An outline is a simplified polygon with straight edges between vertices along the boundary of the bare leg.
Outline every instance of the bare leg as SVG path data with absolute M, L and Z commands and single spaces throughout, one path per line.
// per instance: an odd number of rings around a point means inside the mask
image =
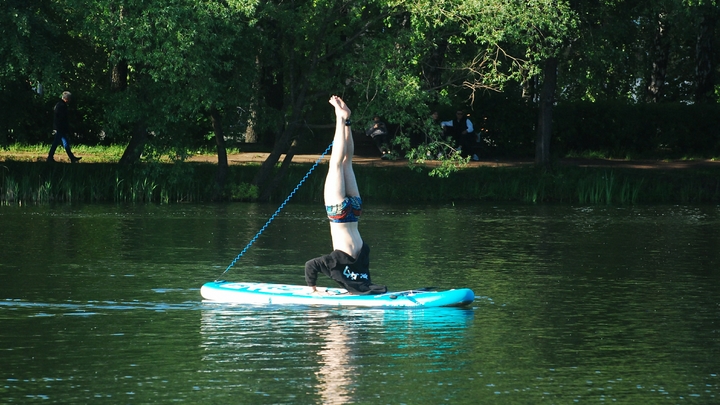
M 346 192 L 346 177 L 345 173 L 348 148 L 348 138 L 349 128 L 345 125 L 345 121 L 350 115 L 350 111 L 341 99 L 334 95 L 328 102 L 335 107 L 336 121 L 336 127 L 330 159 L 328 172 L 325 183 L 324 190 L 324 195 L 325 205 L 333 205 L 341 203 L 347 195 Z M 351 135 L 350 137 L 351 150 L 354 150 Z
M 343 163 L 343 172 L 345 193 L 343 197 L 348 196 L 360 196 L 359 190 L 354 172 L 353 170 L 352 161 L 354 154 L 354 140 L 350 126 L 344 126 L 344 131 L 345 149 Z M 350 114 L 350 111 L 344 101 L 338 97 L 337 101 L 340 108 L 347 112 L 348 118 Z

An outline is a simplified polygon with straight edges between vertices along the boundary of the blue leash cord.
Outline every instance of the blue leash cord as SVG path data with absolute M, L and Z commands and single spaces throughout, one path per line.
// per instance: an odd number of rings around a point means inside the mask
M 329 152 L 332 147 L 333 143 L 331 143 L 313 165 L 297 185 L 278 208 L 263 226 L 239 254 L 235 258 L 220 276 L 221 277 L 231 269 L 235 264 L 247 251 L 287 204 L 292 197 L 315 169 L 323 158 Z M 219 281 L 219 279 L 214 281 Z

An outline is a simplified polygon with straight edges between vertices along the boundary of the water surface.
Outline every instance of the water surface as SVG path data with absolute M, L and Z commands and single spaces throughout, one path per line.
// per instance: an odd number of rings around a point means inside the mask
M 372 279 L 395 290 L 425 286 L 473 288 L 478 299 L 467 309 L 375 310 L 234 306 L 201 302 L 199 286 L 218 277 L 264 224 L 277 207 L 258 204 L 0 207 L 0 403 L 332 403 L 598 403 L 720 403 L 720 209 L 716 206 L 591 207 L 502 205 L 382 206 L 367 204 L 361 224 L 362 235 L 372 249 Z M 235 281 L 303 283 L 303 262 L 332 248 L 322 205 L 290 204 L 224 278 Z

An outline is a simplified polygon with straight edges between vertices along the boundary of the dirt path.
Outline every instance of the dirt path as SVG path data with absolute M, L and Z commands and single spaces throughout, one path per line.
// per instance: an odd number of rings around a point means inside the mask
M 720 168 L 720 161 L 712 160 L 674 160 L 670 161 L 650 160 L 583 159 L 561 159 L 560 165 L 584 167 L 606 167 L 648 169 L 681 169 L 707 167 Z M 262 163 L 270 154 L 266 152 L 245 152 L 245 153 L 228 154 L 228 164 L 237 165 L 251 163 Z M 7 160 L 45 162 L 46 153 L 0 151 L 0 162 Z M 407 160 L 383 160 L 375 156 L 355 156 L 354 164 L 377 166 L 407 166 Z M 477 162 L 469 162 L 470 167 L 484 166 L 501 167 L 511 167 L 529 165 L 533 164 L 533 160 L 499 160 L 488 159 Z M 107 157 L 99 155 L 77 153 L 83 157 L 81 164 L 104 162 L 112 162 Z M 319 158 L 319 154 L 294 155 L 293 162 L 302 163 L 313 163 Z M 191 162 L 217 163 L 217 157 L 210 155 L 197 155 L 187 159 Z M 55 155 L 56 162 L 69 163 L 67 156 L 61 152 Z M 428 165 L 438 164 L 429 161 Z M 322 161 L 327 162 L 327 155 Z
M 650 169 L 680 169 L 698 167 L 720 167 L 720 161 L 704 160 L 695 160 L 691 161 L 685 160 L 668 161 L 646 160 L 637 160 L 633 161 L 613 159 L 561 159 L 560 165 L 584 167 L 608 167 Z M 468 163 L 472 167 L 484 166 L 501 167 L 509 167 L 533 165 L 535 161 L 518 159 L 512 160 L 497 160 L 491 159 Z M 355 156 L 353 160 L 354 164 L 377 166 L 407 166 L 407 160 L 394 161 L 381 159 L 378 157 Z M 270 153 L 241 153 L 227 156 L 229 164 L 262 163 Z M 295 155 L 292 162 L 305 163 L 314 163 L 320 155 Z M 194 156 L 188 161 L 216 163 L 218 159 L 214 156 Z M 428 165 L 438 164 L 430 161 Z

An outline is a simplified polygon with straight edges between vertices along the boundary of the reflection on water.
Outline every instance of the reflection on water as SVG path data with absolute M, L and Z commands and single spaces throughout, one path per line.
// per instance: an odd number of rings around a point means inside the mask
M 425 310 L 389 310 L 347 309 L 327 310 L 308 308 L 301 311 L 272 307 L 251 308 L 206 304 L 209 308 L 202 310 L 201 326 L 204 372 L 220 374 L 228 382 L 245 379 L 229 375 L 252 374 L 260 386 L 266 385 L 264 379 L 283 379 L 286 383 L 307 385 L 307 396 L 324 404 L 341 404 L 358 402 L 356 391 L 368 370 L 400 366 L 408 361 L 420 370 L 430 372 L 437 368 L 438 360 L 444 356 L 464 350 L 467 328 L 471 326 L 474 313 L 473 309 L 437 308 Z M 276 398 L 284 398 L 284 392 L 266 393 Z M 284 400 L 299 400 L 295 395 Z M 363 391 L 361 398 L 369 394 Z
M 355 343 L 349 336 L 350 332 L 338 320 L 329 324 L 324 334 L 326 341 L 324 347 L 318 352 L 320 367 L 316 373 L 317 381 L 317 389 L 323 404 L 345 404 L 351 402 L 351 386 L 356 367 L 351 362 L 351 352 Z
M 201 301 L 199 286 L 217 277 L 277 208 L 256 204 L 157 206 L 116 206 L 0 207 L 0 366 L 0 403 L 24 403 L 41 400 L 51 403 L 402 403 L 505 404 L 528 403 L 720 403 L 720 304 L 720 206 L 593 207 L 490 205 L 418 206 L 374 206 L 368 200 L 362 234 L 372 249 L 373 277 L 397 290 L 427 286 L 472 288 L 477 295 L 471 309 L 369 310 L 212 305 Z M 331 249 L 323 206 L 290 204 L 229 273 L 228 280 L 303 284 L 303 262 Z

